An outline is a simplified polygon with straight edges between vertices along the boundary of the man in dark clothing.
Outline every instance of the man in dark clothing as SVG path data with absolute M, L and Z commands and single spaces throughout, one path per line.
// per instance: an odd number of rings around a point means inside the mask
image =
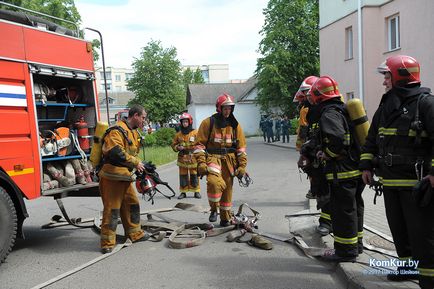
M 307 158 L 310 165 L 307 167 L 306 172 L 309 176 L 310 180 L 310 193 L 317 199 L 317 209 L 321 210 L 319 221 L 319 225 L 317 228 L 317 232 L 324 236 L 329 234 L 332 230 L 330 192 L 324 172 L 324 163 L 316 159 L 316 150 L 319 145 L 320 137 L 319 136 L 320 132 L 318 124 L 321 116 L 321 106 L 314 105 L 310 105 L 306 118 L 308 125 L 306 143 L 302 145 L 300 152 L 301 155 Z
M 396 55 L 388 58 L 377 70 L 384 75 L 386 91 L 374 116 L 363 148 L 359 167 L 363 172 L 363 179 L 366 184 L 372 184 L 372 176 L 374 172 L 379 178 L 383 186 L 386 214 L 399 258 L 406 261 L 405 265 L 398 267 L 398 271 L 387 276 L 389 280 L 398 281 L 417 278 L 416 274 L 408 274 L 413 269 L 419 270 L 419 284 L 421 288 L 434 288 L 434 198 L 429 199 L 425 204 L 417 203 L 412 194 L 413 188 L 421 179 L 428 183 L 426 190 L 432 196 L 434 184 L 434 121 L 434 98 L 430 93 L 430 89 L 420 86 L 420 65 L 414 58 L 402 55 Z
M 260 121 L 259 126 L 262 132 L 263 136 L 264 142 L 266 142 L 266 130 L 267 132 L 266 123 L 266 116 L 262 115 Z
M 271 117 L 268 117 L 266 120 L 265 124 L 266 128 L 267 136 L 267 142 L 269 143 L 274 142 L 273 125 L 273 121 Z
M 275 140 L 273 141 L 280 141 L 281 127 L 281 122 L 280 117 L 275 117 L 274 121 L 275 123 Z
M 287 116 L 286 116 L 281 120 L 282 126 L 282 142 L 285 143 L 285 140 L 288 144 L 289 142 L 289 137 L 291 126 L 290 120 L 289 120 Z
M 312 86 L 308 98 L 311 97 L 312 103 L 316 105 L 320 115 L 318 125 L 319 133 L 317 142 L 320 147 L 316 155 L 319 160 L 324 163 L 324 173 L 330 188 L 330 198 L 332 209 L 332 224 L 334 236 L 334 242 L 335 254 L 323 257 L 324 260 L 329 261 L 342 262 L 355 261 L 357 256 L 362 252 L 363 248 L 362 238 L 363 234 L 363 216 L 364 206 L 361 194 L 365 186 L 361 179 L 361 172 L 357 169 L 359 158 L 359 149 L 354 140 L 354 133 L 350 127 L 345 107 L 343 103 L 335 80 L 327 76 L 321 76 Z

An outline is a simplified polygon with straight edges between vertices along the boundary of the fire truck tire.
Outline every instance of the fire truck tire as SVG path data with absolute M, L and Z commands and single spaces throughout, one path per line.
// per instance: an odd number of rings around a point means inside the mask
M 12 249 L 13 245 L 14 245 L 17 233 L 17 216 L 14 204 L 10 197 L 4 188 L 0 187 L 0 264 L 3 263 L 6 258 Z

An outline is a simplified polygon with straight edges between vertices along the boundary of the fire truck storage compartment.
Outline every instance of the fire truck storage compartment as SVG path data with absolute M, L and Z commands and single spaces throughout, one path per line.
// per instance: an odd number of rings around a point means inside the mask
M 38 128 L 40 137 L 40 150 L 43 173 L 41 183 L 41 190 L 43 195 L 50 196 L 60 195 L 65 196 L 93 196 L 98 194 L 98 183 L 94 180 L 93 171 L 89 161 L 84 162 L 84 156 L 89 157 L 92 140 L 95 130 L 97 119 L 93 81 L 93 75 L 88 73 L 80 73 L 78 77 L 76 72 L 64 70 L 60 72 L 50 68 L 45 70 L 53 74 L 41 73 L 40 69 L 31 66 L 33 81 L 33 88 L 36 107 Z

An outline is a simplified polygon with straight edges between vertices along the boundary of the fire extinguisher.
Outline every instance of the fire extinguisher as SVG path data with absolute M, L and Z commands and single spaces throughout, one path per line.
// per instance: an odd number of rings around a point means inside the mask
M 81 116 L 79 120 L 73 125 L 76 129 L 80 148 L 86 153 L 90 153 L 90 146 L 88 126 L 84 119 L 84 116 Z

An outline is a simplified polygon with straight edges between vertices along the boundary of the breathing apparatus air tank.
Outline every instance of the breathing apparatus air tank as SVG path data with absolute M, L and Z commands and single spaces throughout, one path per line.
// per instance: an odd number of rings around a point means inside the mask
M 90 156 L 90 160 L 93 166 L 95 167 L 100 164 L 100 163 L 102 156 L 102 138 L 108 128 L 108 123 L 106 122 L 97 122 L 95 133 Z
M 363 104 L 361 100 L 357 98 L 353 98 L 346 102 L 346 107 L 351 120 L 355 128 L 355 132 L 358 142 L 362 147 L 365 143 L 366 137 L 367 137 L 370 124 L 367 117 Z

